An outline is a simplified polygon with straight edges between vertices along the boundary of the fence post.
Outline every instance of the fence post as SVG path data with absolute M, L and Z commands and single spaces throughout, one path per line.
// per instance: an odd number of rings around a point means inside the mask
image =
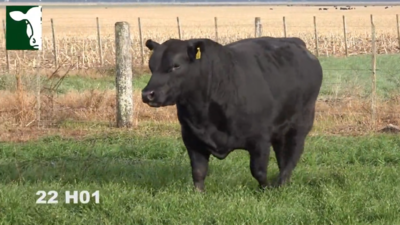
M 345 50 L 345 54 L 347 58 L 348 56 L 348 52 L 347 37 L 347 32 L 346 23 L 346 19 L 344 15 L 343 16 L 343 28 L 344 36 Z
M 217 43 L 218 41 L 218 28 L 217 21 L 217 17 L 214 17 L 215 27 L 215 37 Z
M 396 18 L 397 28 L 398 44 L 399 46 L 398 47 L 400 48 L 400 33 L 399 22 L 399 18 L 398 14 L 396 14 Z
M 58 67 L 57 56 L 56 44 L 55 35 L 53 20 L 51 17 L 51 21 L 52 35 L 53 43 L 54 59 L 55 66 L 56 68 Z
M 131 47 L 130 28 L 128 22 L 122 21 L 124 22 L 115 22 L 115 43 L 116 65 L 116 74 L 117 108 L 117 113 L 116 117 L 117 121 L 117 127 L 131 127 L 132 125 L 133 106 L 132 91 L 132 55 L 130 52 Z
M 371 29 L 372 53 L 372 88 L 371 105 L 372 113 L 371 117 L 372 121 L 372 125 L 371 123 L 373 129 L 375 128 L 376 116 L 376 53 L 376 46 L 375 27 L 372 13 L 370 17 L 371 19 Z
M 6 64 L 7 66 L 7 73 L 9 73 L 9 58 L 8 51 L 6 47 L 6 27 L 5 22 L 6 21 L 2 20 L 3 26 L 4 36 L 5 44 L 4 48 L 5 47 Z
M 96 17 L 97 27 L 98 43 L 99 52 L 100 56 L 100 63 L 102 67 L 103 65 L 103 57 L 102 50 L 101 39 L 100 28 L 99 19 L 100 18 Z
M 36 114 L 37 126 L 40 127 L 41 115 L 41 88 L 40 71 L 39 73 L 40 65 L 40 52 L 39 50 L 37 56 L 38 58 L 36 66 L 35 70 L 36 69 L 36 100 L 37 101 L 36 108 Z M 53 112 L 53 107 L 51 111 Z
M 285 16 L 283 16 L 283 25 L 284 37 L 286 38 L 287 37 L 287 33 L 286 22 Z
M 316 20 L 316 16 L 313 17 L 314 22 L 314 26 L 315 40 L 316 56 L 319 57 L 319 51 L 318 42 L 317 27 Z
M 255 37 L 260 37 L 261 35 L 261 24 L 260 17 L 255 17 Z
M 177 17 L 177 23 L 178 31 L 179 39 L 182 39 L 182 36 L 180 22 L 179 17 Z
M 144 50 L 143 41 L 142 34 L 141 21 L 140 17 L 138 17 L 138 21 L 139 33 L 140 44 L 141 58 L 141 65 L 144 66 Z

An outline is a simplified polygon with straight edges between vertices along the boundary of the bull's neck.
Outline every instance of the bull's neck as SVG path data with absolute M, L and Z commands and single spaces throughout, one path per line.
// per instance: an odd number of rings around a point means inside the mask
M 196 107 L 202 108 L 207 107 L 212 103 L 216 103 L 220 105 L 227 102 L 231 99 L 237 97 L 237 83 L 235 79 L 234 66 L 231 60 L 224 60 L 232 63 L 227 63 L 221 60 L 221 58 L 213 58 L 202 64 L 201 69 L 201 76 L 199 76 L 198 80 L 193 80 L 192 82 L 193 86 L 184 94 L 185 98 L 181 102 L 181 104 L 191 108 Z M 224 59 L 229 59 L 228 56 Z

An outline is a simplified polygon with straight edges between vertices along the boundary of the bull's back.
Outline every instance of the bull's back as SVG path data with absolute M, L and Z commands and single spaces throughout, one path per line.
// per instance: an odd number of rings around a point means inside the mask
M 275 77 L 277 73 L 281 74 L 282 72 L 286 75 L 291 76 L 290 71 L 298 71 L 306 68 L 305 65 L 313 67 L 313 70 L 318 70 L 320 66 L 319 60 L 307 50 L 304 42 L 298 38 L 281 38 L 264 37 L 260 38 L 254 38 L 241 40 L 224 46 L 231 51 L 237 64 L 242 67 L 249 67 L 253 68 L 256 67 L 263 72 L 264 76 L 269 77 Z M 282 75 L 278 77 L 286 77 Z
M 289 37 L 285 38 L 277 37 L 272 37 L 264 36 L 266 37 L 250 38 L 244 39 L 234 42 L 225 45 L 225 47 L 233 47 L 245 45 L 249 43 L 256 43 L 260 45 L 268 45 L 271 47 L 278 46 L 282 46 L 289 43 L 297 45 L 306 47 L 306 43 L 301 39 L 296 37 Z
M 224 46 L 231 50 L 238 64 L 239 70 L 246 71 L 246 79 L 254 79 L 260 81 L 258 76 L 262 76 L 264 85 L 268 86 L 271 95 L 276 99 L 286 98 L 290 95 L 296 96 L 305 93 L 313 99 L 317 97 L 322 81 L 322 68 L 318 59 L 308 51 L 305 45 L 301 44 L 302 40 L 297 38 L 288 39 L 280 38 L 272 38 L 267 37 L 243 40 Z

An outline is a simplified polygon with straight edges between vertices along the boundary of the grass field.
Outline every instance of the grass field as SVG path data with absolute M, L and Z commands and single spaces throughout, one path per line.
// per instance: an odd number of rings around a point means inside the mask
M 192 186 L 189 160 L 176 126 L 152 126 L 148 124 L 146 129 L 99 135 L 84 139 L 63 139 L 59 137 L 48 137 L 39 141 L 20 144 L 0 143 L 0 224 L 165 224 L 361 224 L 399 224 L 400 197 L 399 192 L 398 168 L 400 164 L 400 139 L 396 136 L 335 137 L 321 136 L 308 138 L 305 153 L 294 173 L 291 185 L 278 189 L 267 190 L 263 192 L 258 191 L 256 181 L 252 178 L 248 167 L 249 163 L 248 153 L 238 150 L 222 161 L 212 158 L 209 175 L 206 180 L 206 194 L 199 194 L 192 192 Z M 99 189 L 100 203 L 95 205 L 93 200 L 88 204 L 65 204 L 65 191 L 78 191 L 87 190 L 92 193 Z M 57 191 L 59 203 L 54 205 L 35 205 L 39 196 L 35 195 L 38 190 Z M 271 181 L 278 173 L 275 157 L 271 154 L 269 173 Z

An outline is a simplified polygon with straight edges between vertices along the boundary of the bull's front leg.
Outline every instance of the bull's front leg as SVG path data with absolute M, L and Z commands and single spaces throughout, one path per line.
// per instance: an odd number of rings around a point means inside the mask
M 270 151 L 270 143 L 267 141 L 260 141 L 260 142 L 256 144 L 253 148 L 249 150 L 250 156 L 250 167 L 252 176 L 258 181 L 260 189 L 265 189 L 267 186 L 267 172 L 269 159 Z
M 192 171 L 192 177 L 195 189 L 196 190 L 200 192 L 204 192 L 205 185 L 204 184 L 205 179 L 207 175 L 210 155 L 209 153 L 196 150 L 188 148 L 188 153 L 190 158 Z

